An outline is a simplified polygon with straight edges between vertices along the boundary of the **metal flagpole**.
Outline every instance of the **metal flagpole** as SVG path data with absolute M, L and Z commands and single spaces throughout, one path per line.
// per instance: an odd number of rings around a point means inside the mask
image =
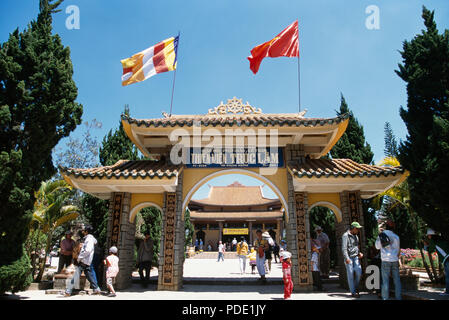
M 299 47 L 299 18 L 298 21 L 298 96 L 299 112 L 301 111 L 301 104 L 300 87 L 300 64 Z
M 175 83 L 176 77 L 177 65 L 174 71 L 174 75 L 172 88 L 171 101 L 170 108 L 170 112 L 169 114 L 171 117 L 172 113 L 173 100 L 174 94 Z M 180 31 L 178 31 L 178 37 L 177 35 L 178 40 L 178 44 L 177 45 L 175 54 L 176 58 L 174 59 L 176 59 L 175 63 L 177 64 L 177 63 L 178 53 L 177 52 L 179 47 Z

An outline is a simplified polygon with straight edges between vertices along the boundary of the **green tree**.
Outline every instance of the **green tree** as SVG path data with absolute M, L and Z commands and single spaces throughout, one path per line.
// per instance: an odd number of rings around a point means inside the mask
M 424 222 L 411 205 L 410 191 L 408 179 L 401 183 L 385 191 L 375 199 L 381 203 L 381 209 L 384 213 L 384 219 L 391 218 L 395 223 L 397 229 L 402 231 L 397 232 L 401 238 L 401 245 L 403 248 L 403 234 L 407 235 L 412 237 L 415 245 L 419 248 L 424 265 L 431 281 L 433 282 L 437 281 L 436 272 L 433 264 L 431 264 L 432 270 L 431 270 L 426 262 L 425 256 L 423 250 L 423 244 L 422 240 L 426 231 L 426 227 Z M 399 166 L 400 164 L 397 158 L 390 157 L 386 157 L 379 165 L 394 166 Z
M 409 131 L 406 140 L 400 144 L 398 159 L 404 168 L 411 172 L 408 180 L 411 206 L 433 230 L 440 231 L 445 239 L 449 239 L 449 203 L 447 199 L 449 192 L 449 132 L 449 31 L 445 30 L 443 34 L 439 34 L 434 18 L 434 12 L 423 7 L 422 13 L 425 29 L 410 41 L 403 41 L 402 62 L 396 71 L 397 75 L 407 83 L 407 108 L 400 107 L 400 115 Z
M 398 143 L 391 127 L 391 125 L 389 122 L 385 122 L 384 129 L 384 143 L 385 141 L 384 153 L 385 157 L 394 157 L 394 158 L 398 156 Z
M 366 142 L 363 127 L 354 116 L 349 107 L 342 93 L 341 95 L 340 109 L 336 111 L 337 115 L 349 114 L 350 116 L 348 125 L 346 130 L 340 139 L 331 150 L 330 154 L 332 158 L 350 159 L 356 162 L 366 164 L 372 164 L 374 155 L 369 144 Z M 372 207 L 371 200 L 362 200 L 362 204 L 364 221 L 364 229 L 366 238 L 368 243 L 375 237 L 377 228 L 377 221 L 375 217 L 375 211 Z
M 56 228 L 65 224 L 77 218 L 79 209 L 75 206 L 70 204 L 69 199 L 71 198 L 73 191 L 71 186 L 64 180 L 57 180 L 53 181 L 44 181 L 35 196 L 36 200 L 34 207 L 33 220 L 37 221 L 40 226 L 42 233 L 46 235 L 45 257 L 42 260 L 39 267 L 39 272 L 35 280 L 39 282 L 42 278 L 45 266 L 45 258 L 50 252 L 54 233 Z
M 112 128 L 109 132 L 103 139 L 99 151 L 99 158 L 101 166 L 107 166 L 115 164 L 118 161 L 123 159 L 128 160 L 139 160 L 140 158 L 138 150 L 125 133 L 121 120 L 120 122 L 119 128 L 113 131 Z M 87 193 L 83 195 L 81 202 L 82 214 L 89 222 L 93 228 L 93 234 L 97 239 L 100 246 L 104 248 L 106 246 L 107 234 L 107 225 L 109 202 L 95 197 Z M 125 104 L 124 113 L 125 115 L 129 115 L 129 106 Z
M 152 240 L 153 240 L 154 246 L 152 265 L 154 266 L 158 266 L 158 261 L 160 249 L 161 230 L 162 218 L 162 213 L 155 207 L 146 207 L 139 211 L 136 217 L 136 238 L 140 240 L 144 240 L 144 234 L 148 231 Z
M 371 164 L 373 161 L 374 154 L 371 149 L 370 145 L 365 141 L 365 137 L 363 127 L 354 116 L 352 111 L 349 108 L 343 94 L 341 94 L 341 102 L 339 110 L 336 112 L 338 116 L 345 114 L 349 114 L 350 116 L 348 125 L 346 131 L 332 149 L 331 148 L 330 154 L 332 158 L 338 158 L 342 159 L 344 158 L 351 159 L 356 162 L 366 164 Z
M 21 290 L 31 282 L 28 257 L 24 257 L 24 243 L 28 235 L 28 228 L 32 215 L 34 200 L 34 191 L 38 189 L 41 181 L 48 179 L 56 172 L 52 162 L 52 151 L 60 139 L 68 136 L 81 121 L 82 105 L 76 102 L 77 88 L 72 78 L 73 72 L 69 47 L 64 47 L 59 36 L 52 33 L 52 16 L 62 1 L 41 0 L 37 20 L 31 22 L 22 33 L 17 28 L 0 47 L 0 204 L 0 268 L 0 292 Z
M 106 166 L 113 165 L 118 161 L 123 159 L 128 160 L 136 160 L 140 159 L 138 149 L 128 137 L 123 128 L 122 122 L 120 120 L 120 124 L 118 129 L 114 131 L 110 130 L 108 134 L 103 138 L 102 146 L 100 148 L 99 156 L 101 165 Z M 124 114 L 129 116 L 129 106 L 125 104 Z

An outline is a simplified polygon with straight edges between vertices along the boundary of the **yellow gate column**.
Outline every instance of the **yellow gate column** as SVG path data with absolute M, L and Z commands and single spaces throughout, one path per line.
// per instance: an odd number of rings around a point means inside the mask
M 185 234 L 185 224 L 182 218 L 182 173 L 178 177 L 178 184 L 176 188 L 176 192 L 165 192 L 164 197 L 164 208 L 162 224 L 161 250 L 159 260 L 158 290 L 167 290 L 178 291 L 182 286 L 183 270 L 184 256 Z
M 287 250 L 292 253 L 292 276 L 295 292 L 307 292 L 313 290 L 313 284 L 312 280 L 311 269 L 309 266 L 309 258 L 310 252 L 309 247 L 310 235 L 308 231 L 309 229 L 309 221 L 307 211 L 307 193 L 303 192 L 295 192 L 291 175 L 287 172 L 288 194 L 289 218 L 286 226 L 287 236 Z

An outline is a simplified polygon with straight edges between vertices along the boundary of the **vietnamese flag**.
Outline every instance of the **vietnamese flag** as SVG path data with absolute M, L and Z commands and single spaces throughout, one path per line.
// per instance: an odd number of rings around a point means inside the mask
M 258 72 L 260 64 L 265 57 L 299 57 L 299 39 L 298 20 L 297 20 L 285 29 L 279 34 L 271 40 L 255 47 L 251 51 L 251 56 L 247 57 L 250 63 L 250 68 L 255 75 Z

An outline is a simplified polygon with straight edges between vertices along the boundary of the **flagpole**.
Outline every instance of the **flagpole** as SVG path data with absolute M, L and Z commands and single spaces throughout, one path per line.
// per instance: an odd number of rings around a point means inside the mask
M 174 71 L 174 74 L 172 88 L 171 101 L 170 108 L 170 112 L 169 114 L 171 117 L 172 113 L 173 99 L 174 95 L 175 83 L 176 77 L 177 65 Z M 176 64 L 177 62 L 178 55 L 177 50 L 179 47 L 180 31 L 178 31 L 178 42 L 176 52 Z
M 297 112 L 301 112 L 301 104 L 300 85 L 300 65 L 299 48 L 299 18 L 298 20 L 298 101 L 299 111 Z

